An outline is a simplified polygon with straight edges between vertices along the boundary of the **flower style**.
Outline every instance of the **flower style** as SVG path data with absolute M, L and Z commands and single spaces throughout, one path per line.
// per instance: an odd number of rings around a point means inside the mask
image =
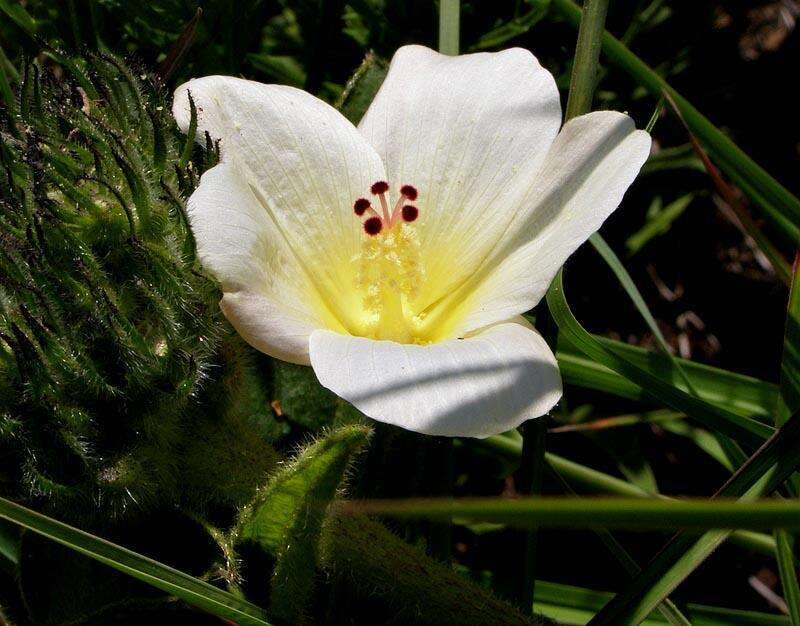
M 577 117 L 561 127 L 561 107 L 554 79 L 529 52 L 521 49 L 447 57 L 417 45 L 398 49 L 382 87 L 357 128 L 326 103 L 298 89 L 218 76 L 195 79 L 176 89 L 173 114 L 184 131 L 190 120 L 189 92 L 197 106 L 198 134 L 221 140 L 221 162 L 205 173 L 187 205 L 201 263 L 222 283 L 221 310 L 247 342 L 275 358 L 312 366 L 321 383 L 374 419 L 427 434 L 486 437 L 548 412 L 563 393 L 555 357 L 543 339 L 520 315 L 538 303 L 561 264 L 610 216 L 648 156 L 651 138 L 622 113 L 603 111 Z

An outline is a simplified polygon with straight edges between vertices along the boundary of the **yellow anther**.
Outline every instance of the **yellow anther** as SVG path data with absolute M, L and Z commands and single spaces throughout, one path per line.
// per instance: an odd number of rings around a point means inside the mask
M 398 223 L 390 230 L 375 236 L 364 237 L 361 252 L 354 260 L 358 265 L 356 283 L 361 295 L 367 324 L 375 337 L 407 342 L 413 341 L 414 317 L 407 304 L 416 294 L 424 277 L 424 270 L 420 262 L 419 241 L 414 227 L 406 223 Z

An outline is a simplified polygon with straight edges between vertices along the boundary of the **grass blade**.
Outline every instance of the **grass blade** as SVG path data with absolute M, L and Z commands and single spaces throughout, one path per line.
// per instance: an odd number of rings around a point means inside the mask
M 562 624 L 575 625 L 583 625 L 612 597 L 612 593 L 546 581 L 538 580 L 534 607 L 536 611 L 558 621 Z M 686 611 L 694 626 L 718 626 L 722 624 L 747 624 L 751 626 L 788 626 L 788 619 L 783 616 L 764 613 L 689 603 L 686 607 Z M 664 623 L 664 619 L 657 614 L 652 614 L 642 623 L 649 626 Z
M 727 176 L 762 210 L 764 214 L 789 241 L 800 242 L 800 200 L 792 194 L 746 154 L 706 118 L 687 100 L 666 83 L 662 77 L 635 55 L 620 41 L 606 31 L 602 40 L 602 49 L 607 59 L 628 74 L 653 96 L 660 99 L 665 92 L 671 96 L 691 129 Z M 573 26 L 579 27 L 582 9 L 572 0 L 552 0 L 551 6 Z
M 628 256 L 632 256 L 638 252 L 653 239 L 667 232 L 675 220 L 680 217 L 696 197 L 696 193 L 688 193 L 679 197 L 665 206 L 653 217 L 648 219 L 646 223 L 636 232 L 626 239 L 625 244 Z
M 459 51 L 460 13 L 460 0 L 440 0 L 439 31 L 439 52 L 448 55 L 458 55 Z
M 0 560 L 4 560 L 10 565 L 12 569 L 18 565 L 20 556 L 20 529 L 15 525 L 2 520 L 0 523 Z
M 528 4 L 533 6 L 528 12 L 521 16 L 514 18 L 484 34 L 480 37 L 477 43 L 470 47 L 471 52 L 495 49 L 505 44 L 511 40 L 524 34 L 547 15 L 549 7 L 549 0 L 529 0 Z
M 601 40 L 604 29 L 609 0 L 585 0 L 581 13 L 578 37 L 568 99 L 565 116 L 565 120 L 590 112 L 594 93 L 597 82 L 599 57 L 601 48 Z
M 670 360 L 692 394 L 696 396 L 696 391 L 680 363 L 674 356 L 645 301 L 623 264 L 611 248 L 605 241 L 599 233 L 594 233 L 590 238 L 590 242 L 611 269 L 651 331 L 660 347 Z
M 689 377 L 698 396 L 705 401 L 732 412 L 751 417 L 768 424 L 774 424 L 774 416 L 779 399 L 779 391 L 776 385 L 751 377 L 675 357 Z M 644 389 L 601 364 L 586 358 L 580 350 L 565 335 L 559 338 L 558 360 L 563 375 L 568 383 L 611 393 L 635 400 L 653 399 Z M 592 334 L 594 340 L 638 366 L 669 382 L 683 391 L 689 391 L 672 365 L 671 361 L 663 355 L 635 346 Z
M 210 613 L 234 622 L 241 626 L 270 626 L 261 608 L 189 575 L 166 565 L 24 507 L 4 498 L 0 498 L 0 517 L 8 520 L 155 587 Z
M 587 356 L 611 369 L 644 388 L 653 397 L 703 423 L 710 428 L 718 430 L 734 439 L 746 444 L 757 445 L 773 432 L 772 428 L 753 419 L 730 412 L 691 395 L 660 378 L 646 368 L 637 366 L 612 348 L 596 339 L 583 328 L 572 313 L 564 296 L 562 270 L 556 276 L 547 294 L 548 305 L 562 333 Z
M 795 259 L 787 312 L 781 368 L 780 386 L 782 405 L 778 416 L 780 424 L 789 415 L 800 408 L 800 252 L 798 252 Z
M 791 274 L 788 264 L 785 259 L 752 219 L 737 190 L 733 189 L 722 177 L 718 169 L 712 162 L 689 127 L 673 99 L 667 94 L 666 99 L 689 135 L 691 144 L 701 162 L 712 181 L 717 192 L 734 213 L 738 221 L 737 225 L 745 236 L 750 238 L 767 258 L 777 276 L 784 284 L 789 285 L 791 281 Z
M 654 497 L 654 495 L 625 480 L 552 453 L 548 452 L 544 456 L 547 463 L 554 472 L 567 480 L 570 484 L 590 493 L 609 494 L 622 497 L 647 498 Z M 519 459 L 521 452 L 521 443 L 504 435 L 497 435 L 481 440 L 470 440 L 471 445 L 489 450 L 513 461 Z M 744 531 L 735 531 L 731 536 L 731 541 L 747 549 L 774 557 L 776 550 L 774 539 L 769 535 Z M 667 496 L 659 495 L 656 497 L 667 498 Z
M 675 435 L 688 439 L 692 442 L 701 450 L 716 461 L 726 469 L 732 473 L 741 464 L 738 459 L 735 463 L 729 457 L 719 439 L 707 430 L 687 424 L 685 420 L 669 420 L 660 424 L 663 429 Z
M 11 82 L 6 69 L 7 64 L 5 63 L 6 59 L 1 44 L 0 46 L 0 103 L 4 104 L 11 117 L 15 116 L 16 106 L 16 99 L 11 86 Z
M 594 432 L 623 427 L 644 424 L 657 424 L 662 425 L 674 420 L 681 420 L 685 418 L 685 414 L 665 409 L 658 409 L 649 412 L 631 413 L 568 423 L 550 429 L 549 433 L 556 434 L 575 432 Z
M 665 353 L 671 355 L 668 345 L 645 301 L 626 269 L 618 257 L 598 232 L 590 236 L 590 242 L 612 271 L 626 292 L 640 314 L 655 337 L 659 345 Z M 677 366 L 682 373 L 679 363 Z
M 800 626 L 800 594 L 794 560 L 794 537 L 784 529 L 775 530 L 775 536 L 777 547 L 778 563 L 785 600 L 789 609 L 792 626 Z
M 711 554 L 730 535 L 728 530 L 708 532 L 699 537 L 692 533 L 681 533 L 675 536 L 631 584 L 622 592 L 616 595 L 590 622 L 593 626 L 626 623 L 637 623 L 643 619 Z M 796 469 L 800 461 L 800 416 L 796 413 L 745 463 L 717 493 L 715 497 L 740 499 L 749 502 L 778 488 Z
M 636 561 L 607 529 L 597 529 L 595 533 L 610 553 L 618 562 L 632 579 L 640 573 L 641 569 Z M 690 622 L 677 607 L 671 599 L 667 598 L 657 607 L 659 611 L 669 623 L 675 626 L 692 626 Z M 556 478 L 566 493 L 573 496 L 576 494 L 560 474 L 554 472 Z
M 652 411 L 607 417 L 567 424 L 550 429 L 549 433 L 558 434 L 579 432 L 591 433 L 630 426 L 648 424 L 657 424 L 664 430 L 689 440 L 705 453 L 718 462 L 729 471 L 733 473 L 740 462 L 735 464 L 729 459 L 717 438 L 706 430 L 686 423 L 685 414 L 664 409 L 658 409 Z
M 800 529 L 800 500 L 780 499 L 747 500 L 705 499 L 670 500 L 657 498 L 586 498 L 541 496 L 530 498 L 416 498 L 397 500 L 370 500 L 345 502 L 335 509 L 340 514 L 384 515 L 402 519 L 423 519 L 442 521 L 454 518 L 464 518 L 476 522 L 500 523 L 519 528 L 553 527 L 572 528 L 644 530 L 690 529 L 695 530 L 721 529 L 743 529 L 758 530 L 778 528 Z
M 2 11 L 26 33 L 31 37 L 35 37 L 38 29 L 36 21 L 26 10 L 22 3 L 11 0 L 0 0 L 0 11 Z
M 547 416 L 535 420 L 531 420 L 521 426 L 520 430 L 522 438 L 521 461 L 516 477 L 519 493 L 536 497 L 541 493 L 545 467 L 545 458 L 547 430 Z M 536 528 L 532 527 L 524 536 L 525 550 L 521 579 L 522 585 L 519 595 L 522 607 L 526 608 L 532 606 L 535 583 L 535 576 L 537 561 L 538 534 Z

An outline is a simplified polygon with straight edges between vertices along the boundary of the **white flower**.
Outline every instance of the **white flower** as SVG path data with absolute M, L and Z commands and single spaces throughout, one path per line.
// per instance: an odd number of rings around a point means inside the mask
M 189 128 L 189 91 L 198 110 L 198 139 L 204 141 L 204 131 L 221 140 L 222 163 L 206 172 L 187 205 L 202 264 L 222 283 L 222 310 L 241 335 L 256 348 L 279 359 L 312 366 L 320 382 L 372 418 L 426 434 L 486 437 L 548 412 L 563 393 L 555 358 L 543 339 L 520 315 L 538 303 L 561 264 L 614 210 L 649 154 L 650 140 L 625 114 L 603 111 L 576 118 L 561 128 L 561 109 L 554 79 L 529 52 L 521 49 L 448 57 L 419 46 L 406 46 L 396 52 L 384 83 L 357 129 L 329 105 L 298 89 L 217 76 L 193 80 L 176 89 L 173 112 L 182 130 Z

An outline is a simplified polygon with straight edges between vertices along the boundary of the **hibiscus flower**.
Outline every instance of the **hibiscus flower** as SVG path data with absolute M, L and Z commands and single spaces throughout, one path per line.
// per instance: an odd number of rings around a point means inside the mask
M 222 285 L 221 310 L 248 343 L 274 358 L 312 366 L 320 382 L 373 419 L 427 434 L 484 437 L 507 430 L 550 410 L 563 393 L 556 360 L 543 338 L 520 316 L 539 302 L 560 266 L 613 212 L 649 154 L 651 138 L 622 113 L 601 110 L 561 124 L 561 107 L 555 81 L 530 53 L 521 49 L 448 57 L 417 45 L 398 49 L 382 86 L 357 128 L 326 103 L 301 90 L 217 75 L 193 80 L 176 89 L 173 113 L 182 130 L 190 125 L 189 93 L 197 107 L 198 140 L 207 132 L 221 143 L 221 163 L 206 172 L 187 204 L 201 262 Z

